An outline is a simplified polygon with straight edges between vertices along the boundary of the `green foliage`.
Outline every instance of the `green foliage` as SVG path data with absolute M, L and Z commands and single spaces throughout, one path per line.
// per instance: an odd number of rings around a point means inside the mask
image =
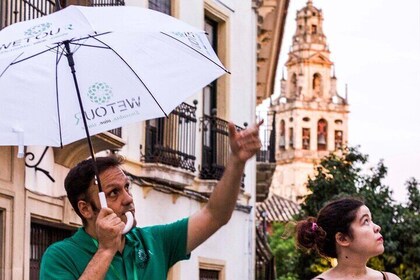
M 406 182 L 409 196 L 407 205 L 396 204 L 391 197 L 393 192 L 382 183 L 387 173 L 387 169 L 381 161 L 366 174 L 363 173 L 364 167 L 368 160 L 368 156 L 360 153 L 357 148 L 347 148 L 335 154 L 331 154 L 324 158 L 315 169 L 315 176 L 308 179 L 307 186 L 311 194 L 304 197 L 304 202 L 301 206 L 302 211 L 297 219 L 301 219 L 311 216 L 317 216 L 318 212 L 326 202 L 339 197 L 351 195 L 362 198 L 371 211 L 374 222 L 381 226 L 385 242 L 385 253 L 370 260 L 368 265 L 374 269 L 390 271 L 395 273 L 405 280 L 420 279 L 420 197 L 419 184 L 414 178 Z M 291 247 L 289 243 L 292 239 L 279 241 L 281 226 L 275 233 L 270 241 L 277 263 L 277 275 L 297 275 L 297 278 L 278 278 L 282 279 L 310 279 L 329 268 L 330 264 L 328 260 L 320 258 L 312 254 L 306 254 L 298 250 L 290 253 Z
M 294 238 L 286 233 L 286 225 L 281 223 L 273 223 L 273 233 L 269 240 L 270 247 L 276 259 L 276 272 L 280 277 L 276 280 L 295 280 L 299 279 L 297 274 L 291 271 L 290 268 L 296 267 L 297 259 Z
M 406 184 L 408 192 L 408 202 L 406 206 L 398 206 L 397 225 L 392 231 L 394 239 L 398 241 L 397 249 L 394 251 L 396 259 L 395 262 L 396 266 L 394 271 L 403 279 L 407 280 L 416 279 L 420 279 L 420 196 L 419 183 L 412 177 Z

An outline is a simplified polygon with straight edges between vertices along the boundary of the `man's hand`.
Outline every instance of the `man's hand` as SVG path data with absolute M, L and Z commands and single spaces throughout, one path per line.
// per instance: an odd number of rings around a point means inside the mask
M 206 206 L 189 218 L 187 244 L 187 252 L 189 253 L 194 249 L 201 244 L 221 227 L 228 222 L 234 210 L 246 161 L 255 155 L 261 149 L 261 142 L 259 138 L 259 128 L 263 122 L 263 121 L 245 130 L 238 132 L 234 124 L 229 122 L 229 137 L 231 152 L 223 176 L 214 189 Z
M 99 213 L 96 222 L 96 232 L 99 245 L 99 249 L 110 251 L 114 254 L 121 248 L 122 240 L 122 232 L 125 225 L 123 221 L 116 215 L 112 209 L 108 208 L 102 208 Z
M 263 121 L 262 119 L 258 124 L 256 124 L 251 127 L 241 131 L 237 131 L 235 125 L 230 122 L 229 125 L 229 138 L 232 155 L 242 162 L 244 163 L 253 156 L 259 151 L 262 145 L 259 136 L 259 127 L 262 125 Z

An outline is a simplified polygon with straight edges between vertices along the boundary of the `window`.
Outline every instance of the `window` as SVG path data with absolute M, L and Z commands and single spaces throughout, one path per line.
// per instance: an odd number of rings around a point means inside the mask
M 200 267 L 199 274 L 199 279 L 202 280 L 219 280 L 219 274 L 220 272 L 216 270 L 205 269 L 201 269 Z
M 327 124 L 326 120 L 322 119 L 318 121 L 317 132 L 317 138 L 318 150 L 320 150 L 322 151 L 327 149 Z
M 311 149 L 310 148 L 310 129 L 308 128 L 303 128 L 302 131 L 302 149 L 307 150 Z
M 199 280 L 225 280 L 225 261 L 199 257 Z
M 171 0 L 149 0 L 149 9 L 155 10 L 166 14 L 171 15 Z
M 322 82 L 321 75 L 319 73 L 315 73 L 313 76 L 312 84 L 313 94 L 316 97 L 322 97 Z
M 203 97 L 204 114 L 210 116 L 211 116 L 215 109 L 217 109 L 217 79 L 210 84 L 205 87 L 203 91 Z M 217 41 L 218 27 L 218 23 L 210 18 L 206 17 L 205 20 L 205 30 L 207 34 L 208 39 L 211 45 L 216 53 L 217 55 Z
M 53 243 L 64 239 L 71 236 L 75 232 L 72 230 L 68 230 L 42 224 L 34 222 L 31 222 L 30 243 L 30 279 L 35 280 L 39 279 L 40 262 L 43 254 L 49 245 Z
M 290 127 L 289 130 L 289 148 L 292 148 L 293 150 L 294 146 L 294 140 L 293 142 L 294 137 L 293 132 L 294 134 L 293 129 L 293 127 Z
M 206 120 L 205 131 L 202 135 L 203 136 L 202 157 L 202 165 L 201 178 L 208 179 L 211 177 L 215 177 L 219 179 L 219 175 L 214 174 L 219 174 L 222 169 L 216 167 L 220 156 L 223 156 L 224 140 L 223 134 L 227 127 L 223 120 L 217 118 L 217 101 L 218 97 L 217 86 L 217 79 L 203 88 L 203 120 Z M 207 17 L 205 19 L 205 29 L 209 41 L 217 55 L 217 46 L 218 22 L 217 22 Z M 205 170 L 211 170 L 212 175 L 206 175 L 207 171 Z M 219 161 L 224 163 L 224 160 Z
M 294 73 L 293 73 L 291 78 L 290 89 L 290 93 L 292 97 L 295 97 L 297 93 L 297 75 Z
M 342 148 L 343 144 L 343 132 L 340 130 L 335 130 L 334 136 L 335 150 L 337 150 L 341 148 Z
M 312 25 L 312 26 L 311 30 L 312 34 L 316 34 L 317 32 L 317 26 L 316 25 Z
M 285 121 L 283 120 L 281 120 L 280 125 L 280 133 L 279 146 L 280 150 L 284 150 L 285 148 Z

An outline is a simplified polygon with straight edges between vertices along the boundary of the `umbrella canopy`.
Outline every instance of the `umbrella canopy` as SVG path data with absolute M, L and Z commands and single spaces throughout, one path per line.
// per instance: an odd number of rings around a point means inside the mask
M 70 6 L 53 14 L 36 19 L 11 25 L 0 32 L 0 145 L 34 145 L 61 146 L 86 137 L 86 127 L 83 121 L 84 116 L 88 130 L 92 135 L 135 122 L 167 115 L 184 100 L 227 71 L 216 56 L 204 32 L 179 20 L 158 12 L 137 7 L 88 7 Z M 81 95 L 79 101 L 76 91 Z

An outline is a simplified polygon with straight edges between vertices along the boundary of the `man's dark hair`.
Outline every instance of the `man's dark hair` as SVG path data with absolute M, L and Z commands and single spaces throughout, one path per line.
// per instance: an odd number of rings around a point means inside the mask
M 96 164 L 99 174 L 111 167 L 117 167 L 121 165 L 122 160 L 112 157 L 97 157 L 95 162 L 91 159 L 85 160 L 79 163 L 71 169 L 65 179 L 64 184 L 67 196 L 73 208 L 78 215 L 82 220 L 84 225 L 86 221 L 81 214 L 78 207 L 78 200 L 90 200 L 87 196 L 87 191 L 91 183 L 94 178 L 95 174 L 94 164 Z

